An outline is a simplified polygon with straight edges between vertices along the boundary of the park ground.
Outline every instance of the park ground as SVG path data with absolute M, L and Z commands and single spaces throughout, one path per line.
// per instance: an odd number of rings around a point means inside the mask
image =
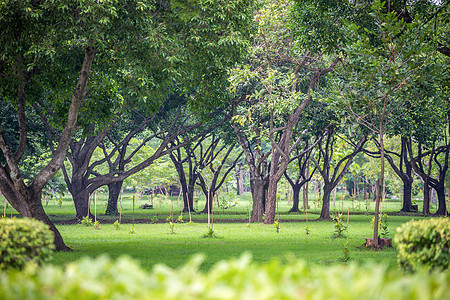
M 94 257 L 105 255 L 114 258 L 124 255 L 129 256 L 138 261 L 143 268 L 150 270 L 155 264 L 164 264 L 175 268 L 181 266 L 190 258 L 199 253 L 205 254 L 205 260 L 200 269 L 207 271 L 218 261 L 238 257 L 248 252 L 256 262 L 266 262 L 276 259 L 282 262 L 293 256 L 315 264 L 327 265 L 344 263 L 344 249 L 347 239 L 347 231 L 339 238 L 332 238 L 335 233 L 334 221 L 317 221 L 320 211 L 320 202 L 311 196 L 307 223 L 306 210 L 299 213 L 287 213 L 292 205 L 288 200 L 279 200 L 279 233 L 275 226 L 254 223 L 248 224 L 250 195 L 232 197 L 220 208 L 215 208 L 214 214 L 210 218 L 215 237 L 205 238 L 209 231 L 207 214 L 181 214 L 182 204 L 179 198 L 159 196 L 153 199 L 153 209 L 141 209 L 142 204 L 151 203 L 150 197 L 126 192 L 122 198 L 122 209 L 121 224 L 117 227 L 113 223 L 119 220 L 119 216 L 104 216 L 107 195 L 100 194 L 96 205 L 91 204 L 91 212 L 96 213 L 100 224 L 99 229 L 69 222 L 75 215 L 71 198 L 43 200 L 46 211 L 56 224 L 66 243 L 75 251 L 55 253 L 51 263 L 57 265 L 63 265 L 85 256 Z M 365 243 L 365 239 L 373 236 L 373 227 L 371 223 L 374 205 L 372 201 L 357 200 L 338 194 L 337 200 L 331 203 L 331 216 L 341 211 L 344 216 L 344 225 L 349 222 L 348 237 L 349 261 L 360 263 L 372 262 L 386 264 L 390 270 L 397 268 L 395 247 L 378 251 L 373 251 L 361 246 Z M 393 237 L 398 227 L 409 220 L 423 218 L 420 214 L 400 214 L 401 200 L 388 198 L 382 207 L 384 212 L 388 214 L 389 237 Z M 5 211 L 3 201 L 0 209 L 7 217 L 15 214 L 9 205 Z M 205 203 L 200 197 L 193 206 L 197 210 L 201 210 Z M 171 215 L 174 220 L 172 229 L 168 219 Z M 134 201 L 134 226 L 133 223 L 133 197 Z

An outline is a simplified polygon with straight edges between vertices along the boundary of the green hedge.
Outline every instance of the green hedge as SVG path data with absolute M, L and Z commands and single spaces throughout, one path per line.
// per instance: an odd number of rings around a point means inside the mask
M 394 239 L 398 253 L 398 261 L 401 267 L 408 271 L 415 271 L 421 268 L 428 270 L 434 270 L 432 269 L 443 270 L 448 269 L 450 261 L 450 254 L 449 250 L 450 244 L 449 240 L 450 236 L 450 218 L 433 218 L 416 221 L 411 221 L 404 224 L 397 229 L 397 233 Z
M 113 261 L 105 257 L 94 259 L 86 258 L 65 267 L 46 266 L 36 269 L 26 269 L 21 272 L 0 272 L 0 299 L 72 299 L 76 300 L 91 299 L 246 299 L 404 299 L 412 300 L 435 299 L 448 299 L 450 278 L 449 273 L 427 272 L 419 272 L 407 275 L 399 271 L 387 271 L 385 267 L 377 265 L 357 265 L 313 266 L 292 258 L 282 265 L 276 261 L 265 264 L 254 263 L 247 255 L 239 259 L 219 262 L 207 273 L 199 272 L 198 267 L 202 260 L 197 256 L 180 269 L 172 269 L 162 265 L 156 267 L 149 273 L 143 270 L 134 262 L 126 257 Z
M 53 233 L 45 223 L 32 219 L 0 218 L 0 269 L 6 269 L 15 268 L 20 269 L 24 267 L 27 263 L 32 261 L 38 264 L 41 264 L 51 258 L 54 248 L 54 238 Z

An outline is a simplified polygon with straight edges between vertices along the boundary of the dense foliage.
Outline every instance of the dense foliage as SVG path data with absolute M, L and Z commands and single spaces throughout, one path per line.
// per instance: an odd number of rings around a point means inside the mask
M 450 234 L 450 219 L 446 218 L 435 218 L 417 221 L 411 221 L 398 228 L 394 241 L 398 250 L 398 261 L 401 267 L 406 270 L 413 271 L 423 268 L 430 270 L 434 269 L 443 270 L 448 269 L 450 261 L 450 251 L 449 253 L 450 244 L 449 240 Z
M 293 260 L 288 264 L 281 264 L 275 261 L 267 264 L 258 264 L 251 261 L 247 255 L 237 260 L 220 262 L 214 266 L 212 270 L 205 274 L 198 271 L 198 267 L 202 260 L 198 256 L 176 271 L 161 264 L 154 268 L 149 274 L 144 271 L 134 262 L 126 258 L 122 258 L 114 262 L 104 257 L 94 259 L 86 259 L 70 264 L 64 269 L 52 266 L 47 266 L 41 269 L 22 272 L 0 273 L 0 299 L 104 299 L 384 299 L 444 299 L 449 291 L 450 273 L 415 274 L 406 276 L 399 272 L 389 272 L 381 266 L 360 266 L 354 265 L 325 267 L 319 266 L 309 266 L 302 261 Z
M 2 218 L 0 221 L 0 269 L 14 268 L 19 269 L 23 268 L 27 262 L 33 261 L 40 264 L 50 259 L 54 248 L 53 239 L 54 239 L 52 231 L 43 223 L 34 219 L 18 219 L 14 218 L 10 219 L 6 218 Z

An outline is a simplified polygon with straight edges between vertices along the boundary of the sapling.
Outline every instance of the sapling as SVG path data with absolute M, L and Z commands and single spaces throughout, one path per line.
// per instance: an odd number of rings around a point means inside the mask
M 116 220 L 113 224 L 116 230 L 119 230 L 120 224 L 118 220 Z
M 178 215 L 177 222 L 182 223 L 184 223 L 183 216 L 181 213 L 179 217 Z
M 203 237 L 204 238 L 215 238 L 217 237 L 213 229 L 214 228 L 209 228 L 207 232 Z
M 171 234 L 175 234 L 174 229 L 174 227 L 175 223 L 170 221 L 169 224 L 171 230 Z
M 390 233 L 388 225 L 388 215 L 385 213 L 381 215 L 379 224 L 381 231 L 381 236 L 384 238 L 388 238 L 390 235 Z
M 347 224 L 347 232 L 346 243 L 344 244 L 343 251 L 344 256 L 343 257 L 343 261 L 346 262 L 350 259 L 350 254 L 348 242 L 349 234 L 349 209 L 348 207 Z
M 97 220 L 96 220 L 93 225 L 94 226 L 94 230 L 96 230 L 100 229 L 100 222 Z
M 136 231 L 134 225 L 135 224 L 133 224 L 130 230 L 131 235 L 132 234 L 136 233 Z
M 274 223 L 273 224 L 276 229 L 276 230 L 278 234 L 280 230 L 280 226 L 279 221 L 274 221 Z
M 346 229 L 346 227 L 344 223 L 344 218 L 342 213 L 337 213 L 332 219 L 334 222 L 334 233 L 333 237 L 336 238 L 343 237 L 343 234 Z

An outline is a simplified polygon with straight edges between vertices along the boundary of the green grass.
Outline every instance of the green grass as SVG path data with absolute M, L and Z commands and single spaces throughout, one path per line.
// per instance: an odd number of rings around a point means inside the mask
M 202 238 L 207 232 L 207 214 L 192 214 L 193 223 L 188 224 L 189 216 L 185 213 L 183 217 L 185 223 L 176 223 L 174 229 L 176 234 L 172 234 L 168 223 L 146 224 L 156 214 L 160 222 L 164 222 L 172 211 L 175 221 L 180 214 L 183 204 L 174 197 L 173 202 L 160 196 L 154 203 L 156 209 L 141 209 L 139 206 L 150 201 L 145 197 L 135 201 L 135 218 L 141 221 L 135 225 L 136 233 L 130 234 L 132 214 L 132 194 L 126 194 L 123 199 L 123 223 L 117 231 L 112 224 L 119 217 L 103 215 L 106 205 L 106 195 L 101 195 L 97 208 L 97 215 L 102 224 L 99 230 L 79 225 L 61 225 L 61 221 L 72 219 L 75 215 L 73 203 L 70 198 L 64 198 L 61 206 L 55 201 L 43 202 L 46 212 L 57 225 L 66 243 L 75 252 L 55 253 L 52 264 L 63 265 L 83 256 L 95 257 L 106 254 L 113 258 L 123 255 L 127 255 L 137 260 L 144 268 L 149 270 L 156 264 L 162 263 L 172 267 L 177 267 L 185 263 L 189 258 L 198 253 L 206 254 L 206 259 L 202 266 L 202 270 L 208 270 L 218 261 L 237 257 L 246 252 L 250 253 L 256 262 L 266 262 L 276 258 L 283 260 L 288 256 L 294 256 L 314 263 L 327 265 L 341 263 L 345 238 L 332 239 L 333 230 L 333 221 L 314 221 L 320 215 L 320 205 L 311 200 L 308 212 L 310 235 L 305 235 L 306 219 L 305 212 L 288 214 L 291 204 L 286 201 L 279 201 L 280 234 L 273 225 L 252 224 L 247 228 L 249 201 L 249 195 L 236 197 L 236 205 L 228 209 L 214 209 L 214 229 L 219 238 Z M 346 200 L 341 204 L 345 213 L 350 209 L 349 245 L 350 251 L 350 260 L 361 263 L 369 261 L 386 263 L 389 268 L 396 268 L 396 249 L 385 249 L 381 251 L 375 251 L 357 248 L 373 235 L 371 222 L 374 203 L 369 201 L 369 212 L 366 216 L 365 202 Z M 401 209 L 400 200 L 389 200 L 383 206 L 383 211 L 390 213 L 389 222 L 391 237 L 395 232 L 395 228 L 414 217 L 393 214 Z M 202 210 L 205 200 L 200 199 L 194 208 Z M 331 214 L 338 210 L 339 204 L 337 200 L 336 207 L 331 203 Z M 220 223 L 225 220 L 240 220 L 234 223 Z M 12 212 L 9 206 L 6 211 L 7 217 Z M 4 210 L 3 201 L 0 208 Z
M 309 237 L 305 233 L 306 222 L 281 222 L 281 229 L 279 234 L 273 225 L 251 224 L 248 228 L 245 223 L 221 224 L 215 224 L 214 228 L 217 238 L 201 238 L 207 231 L 207 223 L 176 223 L 174 229 L 176 234 L 172 234 L 168 224 L 135 224 L 136 234 L 130 234 L 131 224 L 122 224 L 118 231 L 110 224 L 105 224 L 98 230 L 80 225 L 59 225 L 58 228 L 65 239 L 66 243 L 76 251 L 72 253 L 56 253 L 53 260 L 53 264 L 62 265 L 81 257 L 86 256 L 94 257 L 104 254 L 114 258 L 125 254 L 139 261 L 144 269 L 149 269 L 156 264 L 162 263 L 172 267 L 178 267 L 195 254 L 200 253 L 205 254 L 207 258 L 202 266 L 202 270 L 207 270 L 215 263 L 223 259 L 235 258 L 246 252 L 250 252 L 256 262 L 267 262 L 274 258 L 283 259 L 290 255 L 318 264 L 331 264 L 342 263 L 344 238 L 331 238 L 333 227 L 333 222 L 309 222 L 310 232 Z M 396 250 L 388 249 L 377 251 L 356 248 L 362 245 L 367 237 L 371 237 L 370 217 L 362 215 L 355 215 L 350 217 L 349 239 L 350 255 L 351 261 L 362 262 L 372 261 L 385 263 L 391 268 L 396 268 Z M 395 216 L 390 219 L 391 231 L 395 233 L 395 228 L 411 218 Z

